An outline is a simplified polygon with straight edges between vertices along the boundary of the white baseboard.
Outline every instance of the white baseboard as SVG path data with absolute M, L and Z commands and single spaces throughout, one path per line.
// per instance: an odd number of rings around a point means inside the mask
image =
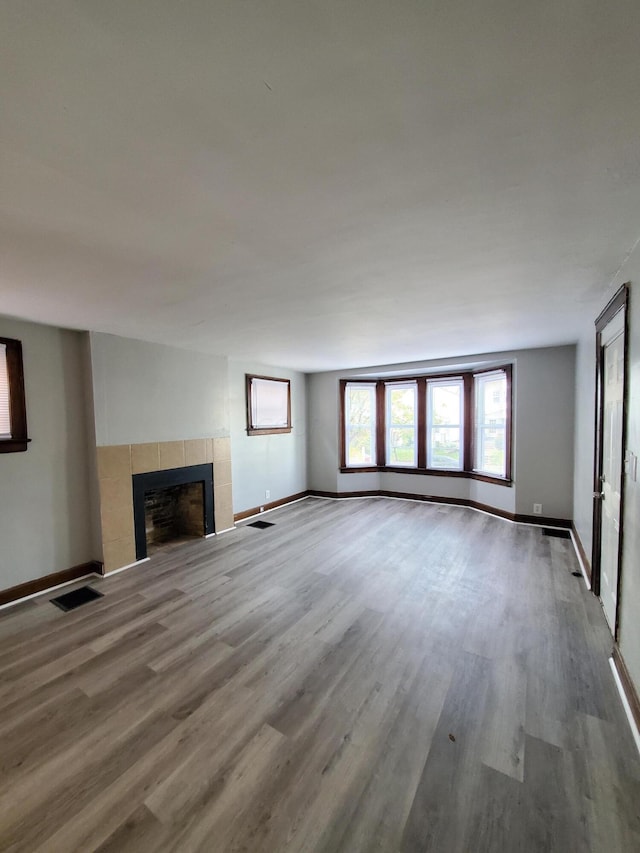
M 637 750 L 640 754 L 640 734 L 624 689 L 612 656 L 609 661 L 612 672 L 631 730 Z
M 127 570 L 131 568 L 142 564 L 149 561 L 151 559 L 147 557 L 132 563 L 111 571 L 99 576 L 100 577 L 110 577 L 114 575 Z
M 570 530 L 571 539 L 578 562 L 581 571 L 584 579 L 584 581 L 588 590 L 591 590 L 591 583 L 585 566 L 582 559 L 580 552 L 573 530 Z

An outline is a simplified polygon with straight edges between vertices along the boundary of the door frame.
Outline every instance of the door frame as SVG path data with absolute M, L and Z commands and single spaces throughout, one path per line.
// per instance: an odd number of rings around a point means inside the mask
M 595 425 L 593 496 L 593 536 L 591 585 L 593 593 L 599 597 L 601 589 L 601 538 L 602 502 L 598 496 L 601 492 L 601 478 L 603 467 L 604 374 L 604 363 L 602 337 L 603 331 L 617 313 L 624 311 L 624 365 L 622 433 L 621 439 L 623 459 L 621 473 L 620 496 L 620 507 L 615 625 L 611 626 L 614 634 L 614 641 L 618 641 L 619 613 L 622 588 L 621 577 L 623 545 L 624 495 L 625 478 L 624 471 L 624 455 L 626 447 L 626 425 L 629 381 L 628 376 L 628 349 L 629 283 L 625 283 L 616 293 L 595 321 L 596 335 Z

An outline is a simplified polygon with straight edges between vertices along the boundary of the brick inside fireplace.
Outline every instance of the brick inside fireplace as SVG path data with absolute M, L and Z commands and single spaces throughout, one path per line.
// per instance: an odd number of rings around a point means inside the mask
M 189 483 L 162 488 L 152 489 L 145 493 L 144 502 L 146 541 L 149 550 L 172 541 L 186 537 L 204 537 L 203 483 Z

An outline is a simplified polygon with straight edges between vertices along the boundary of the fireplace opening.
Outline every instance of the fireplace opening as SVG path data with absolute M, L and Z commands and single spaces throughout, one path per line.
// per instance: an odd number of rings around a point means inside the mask
M 204 537 L 203 492 L 203 482 L 197 482 L 154 489 L 147 491 L 144 498 L 145 528 L 147 551 L 151 553 L 167 543 L 195 537 Z
M 141 474 L 133 475 L 134 529 L 137 561 L 146 558 L 148 553 L 172 541 L 179 541 L 187 537 L 202 537 L 214 533 L 213 502 L 213 465 L 204 464 Z

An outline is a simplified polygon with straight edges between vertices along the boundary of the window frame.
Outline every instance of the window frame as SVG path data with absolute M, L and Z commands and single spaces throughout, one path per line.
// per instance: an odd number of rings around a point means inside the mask
M 466 410 L 465 399 L 465 383 L 463 375 L 444 378 L 426 377 L 426 396 L 425 400 L 426 408 L 426 467 L 431 470 L 460 472 L 465 470 Z M 438 425 L 443 428 L 459 430 L 459 446 L 460 464 L 455 468 L 449 468 L 429 466 L 431 432 L 434 428 L 433 417 L 429 402 L 432 397 L 431 389 L 440 386 L 452 386 L 456 383 L 460 388 L 459 421 L 457 425 L 452 424 Z
M 9 415 L 11 434 L 9 438 L 0 438 L 0 453 L 22 452 L 26 451 L 30 440 L 27 434 L 26 404 L 22 345 L 19 340 L 0 337 L 0 344 L 5 345 L 9 390 Z
M 432 476 L 459 477 L 507 486 L 512 486 L 512 406 L 512 364 L 501 364 L 491 367 L 473 370 L 404 376 L 387 376 L 383 378 L 355 378 L 341 379 L 339 385 L 339 473 L 391 472 Z M 475 416 L 474 377 L 481 374 L 504 372 L 507 384 L 506 397 L 507 406 L 505 432 L 506 476 L 501 477 L 475 470 L 474 424 Z M 462 379 L 463 389 L 462 458 L 464 463 L 462 469 L 428 468 L 427 463 L 427 382 L 433 380 L 443 380 Z M 417 383 L 418 418 L 417 431 L 417 466 L 388 465 L 386 461 L 386 407 L 385 388 L 394 382 L 400 384 Z M 345 427 L 345 391 L 347 384 L 353 385 L 358 383 L 376 384 L 376 464 L 368 466 L 350 466 L 346 464 Z
M 277 377 L 251 374 L 245 374 L 246 386 L 247 430 L 247 436 L 287 434 L 292 432 L 291 409 L 291 380 Z M 269 382 L 286 384 L 287 388 L 287 422 L 285 426 L 276 426 L 258 425 L 253 406 L 252 384 L 255 379 Z
M 478 476 L 488 477 L 499 481 L 506 480 L 511 481 L 511 450 L 512 392 L 511 371 L 510 366 L 508 370 L 504 367 L 483 369 L 473 372 L 473 404 L 471 414 L 472 444 L 472 453 L 473 473 Z M 477 403 L 475 391 L 476 383 L 476 378 L 491 374 L 501 373 L 505 374 L 506 387 L 505 396 L 505 423 L 504 427 L 505 435 L 505 478 L 484 471 L 476 466 L 476 417 Z
M 345 465 L 349 470 L 366 471 L 371 470 L 372 466 L 367 464 L 359 465 L 353 464 L 346 466 L 348 455 L 347 429 L 351 426 L 347 422 L 346 410 L 347 400 L 347 394 L 349 386 L 353 386 L 362 385 L 368 388 L 372 388 L 374 392 L 373 419 L 372 433 L 373 443 L 373 449 L 372 456 L 378 461 L 379 434 L 377 427 L 379 421 L 377 381 L 361 381 L 351 382 L 347 379 L 341 387 L 341 447 L 340 452 L 345 461 Z
M 385 409 L 385 467 L 396 467 L 404 469 L 416 468 L 418 463 L 418 455 L 419 435 L 418 422 L 420 418 L 419 412 L 420 404 L 416 380 L 405 380 L 395 379 L 384 381 Z M 412 429 L 414 434 L 414 441 L 415 447 L 414 460 L 412 464 L 393 463 L 388 460 L 391 449 L 390 433 L 392 429 Z M 394 389 L 414 389 L 414 422 L 409 425 L 394 424 L 391 420 L 391 400 L 389 392 Z

